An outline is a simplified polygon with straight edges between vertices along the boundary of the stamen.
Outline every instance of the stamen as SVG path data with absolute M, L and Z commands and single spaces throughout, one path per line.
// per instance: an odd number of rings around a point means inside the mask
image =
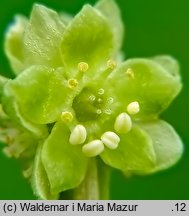
M 113 70 L 114 69 L 116 68 L 117 64 L 115 61 L 110 59 L 110 60 L 107 61 L 107 66 L 108 68 Z
M 95 101 L 96 98 L 95 95 L 91 95 L 90 94 L 89 99 L 91 102 Z
M 109 97 L 107 100 L 108 104 L 112 104 L 114 101 L 113 97 Z
M 104 145 L 102 141 L 100 140 L 94 140 L 86 144 L 82 147 L 82 152 L 88 157 L 93 157 L 98 155 L 103 152 L 104 148 Z
M 86 72 L 88 70 L 89 66 L 86 62 L 80 62 L 78 65 L 78 70 L 82 72 Z
M 78 82 L 76 79 L 69 79 L 68 82 L 68 86 L 70 89 L 74 89 L 76 86 L 77 88 Z
M 110 109 L 105 109 L 104 112 L 105 114 L 110 115 L 112 114 L 112 110 Z
M 65 111 L 61 113 L 61 120 L 67 123 L 72 121 L 73 120 L 73 116 L 71 112 L 67 111 Z
M 73 130 L 71 133 L 69 140 L 69 142 L 73 145 L 78 145 L 84 143 L 86 139 L 87 135 L 86 128 L 82 125 L 77 125 Z
M 97 108 L 96 113 L 100 115 L 102 112 L 102 110 L 100 109 L 98 109 Z
M 101 88 L 98 90 L 98 94 L 101 95 L 103 95 L 105 91 L 103 90 L 105 89 Z
M 128 68 L 126 72 L 126 75 L 131 78 L 133 79 L 134 77 L 134 73 L 132 69 L 130 68 Z
M 120 140 L 119 136 L 115 133 L 110 131 L 106 132 L 101 136 L 101 139 L 104 144 L 105 145 L 109 148 L 111 149 L 115 149 L 117 148 L 120 141 Z
M 136 101 L 132 102 L 127 106 L 127 111 L 130 115 L 134 115 L 138 113 L 140 110 L 140 106 L 138 102 Z
M 118 115 L 115 121 L 114 126 L 115 131 L 119 133 L 127 133 L 131 130 L 132 126 L 132 122 L 130 116 L 126 113 L 120 113 L 122 114 Z

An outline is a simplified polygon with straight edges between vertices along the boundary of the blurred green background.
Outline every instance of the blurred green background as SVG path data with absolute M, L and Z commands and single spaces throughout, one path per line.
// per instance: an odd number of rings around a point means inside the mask
M 179 96 L 162 116 L 166 120 L 171 123 L 180 135 L 185 146 L 185 151 L 182 159 L 177 165 L 167 171 L 144 177 L 134 177 L 126 179 L 117 171 L 113 172 L 111 184 L 111 199 L 189 199 L 189 132 L 189 117 L 188 113 L 189 109 L 189 27 L 189 0 L 160 0 L 156 1 L 148 0 L 116 0 L 122 12 L 122 16 L 126 27 L 126 31 L 123 49 L 126 54 L 127 58 L 134 57 L 146 57 L 153 56 L 157 54 L 172 54 L 180 63 L 184 86 L 183 90 Z M 19 165 L 15 160 L 6 158 L 1 151 L 3 145 L 0 145 L 0 199 L 35 199 L 28 183 L 22 178 Z M 11 77 L 11 70 L 4 54 L 3 47 L 3 40 L 6 29 L 12 20 L 14 15 L 18 13 L 24 14 L 28 16 L 35 0 L 15 0 L 13 1 L 1 0 L 0 13 L 0 73 Z M 85 2 L 94 4 L 97 0 L 41 0 L 37 3 L 42 3 L 59 11 L 63 10 L 73 14 L 77 13 Z

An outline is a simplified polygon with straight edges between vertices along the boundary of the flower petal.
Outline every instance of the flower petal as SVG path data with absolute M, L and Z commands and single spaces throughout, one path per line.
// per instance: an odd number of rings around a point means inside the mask
M 5 84 L 8 80 L 8 79 L 0 75 L 0 102 L 1 104 L 1 100 L 3 92 L 3 88 Z M 1 109 L 0 108 L 0 110 L 1 110 Z
M 117 149 L 113 150 L 106 148 L 102 154 L 100 155 L 103 161 L 107 164 L 113 167 L 121 170 L 125 173 L 129 172 L 137 173 L 143 171 L 147 171 L 152 169 L 156 160 L 155 155 L 155 154 L 151 140 L 146 133 L 141 130 L 137 127 L 135 127 L 127 134 L 123 135 L 119 135 L 120 137 L 120 141 L 119 146 Z
M 35 4 L 32 11 L 29 23 L 25 31 L 24 38 L 24 44 L 26 60 L 26 65 L 30 65 L 29 66 L 38 64 L 53 67 L 57 67 L 62 66 L 62 63 L 60 51 L 60 45 L 65 26 L 58 14 L 54 11 L 43 6 L 38 4 Z
M 28 23 L 28 19 L 23 16 L 19 15 L 15 17 L 15 20 L 13 24 L 11 25 L 6 33 L 5 38 L 5 45 L 4 43 L 5 52 L 9 60 L 10 64 L 12 68 L 15 73 L 16 74 L 20 73 L 24 68 L 25 54 L 24 56 L 23 49 L 23 38 L 25 29 Z
M 9 82 L 6 83 L 3 93 L 2 102 L 3 108 L 5 112 L 11 119 L 12 120 L 22 127 L 23 127 L 29 131 L 34 135 L 40 138 L 43 138 L 47 136 L 48 134 L 47 128 L 45 125 L 41 125 L 30 122 L 21 112 L 19 107 L 15 100 L 14 95 L 15 94 L 12 94 L 11 90 L 9 87 Z
M 46 140 L 42 149 L 42 162 L 45 168 L 48 177 L 50 182 L 51 192 L 54 193 L 58 193 L 75 187 L 79 185 L 82 181 L 84 179 L 87 167 L 87 159 L 82 153 L 80 147 L 74 146 L 69 143 L 70 132 L 67 126 L 62 122 L 57 122 L 54 127 L 50 135 L 47 140 Z
M 179 74 L 180 70 L 178 62 L 173 57 L 165 55 L 160 55 L 162 56 L 156 56 L 151 59 L 155 61 L 158 63 L 163 67 L 164 67 L 165 70 L 172 75 L 175 76 L 179 77 L 180 76 Z
M 63 59 L 67 74 L 74 75 L 71 73 L 77 72 L 78 63 L 85 62 L 89 64 L 89 69 L 93 72 L 94 69 L 99 69 L 110 57 L 112 53 L 114 44 L 113 41 L 113 37 L 112 32 L 108 23 L 106 19 L 100 14 L 98 10 L 86 4 L 81 11 L 75 16 L 70 24 L 66 28 L 64 33 L 61 47 Z
M 171 66 L 166 66 L 161 62 L 148 59 L 143 59 L 135 58 L 137 59 L 132 59 L 125 62 L 116 70 L 111 74 L 107 80 L 107 85 L 116 86 L 115 91 L 117 99 L 120 103 L 121 101 L 123 105 L 122 110 L 126 109 L 127 105 L 133 101 L 137 101 L 140 106 L 140 112 L 134 116 L 135 118 L 150 119 L 154 118 L 160 113 L 167 108 L 174 98 L 177 96 L 181 89 L 182 85 L 179 73 L 175 73 L 176 68 L 178 68 L 178 65 L 174 59 L 170 58 L 169 62 L 173 67 L 173 60 L 175 65 L 173 69 Z
M 58 199 L 58 195 L 54 195 L 50 193 L 50 187 L 48 178 L 43 165 L 41 161 L 41 149 L 42 145 L 39 145 L 36 153 L 33 170 L 33 175 L 31 181 L 32 181 L 32 185 L 34 192 L 38 198 L 46 200 L 47 199 L 53 200 L 51 199 Z
M 29 121 L 40 124 L 49 123 L 56 121 L 58 117 L 61 113 L 64 105 L 66 101 L 66 98 L 70 90 L 67 86 L 67 82 L 64 77 L 63 72 L 59 70 L 55 71 L 54 69 L 43 66 L 32 66 L 19 75 L 16 79 L 9 81 L 6 86 L 6 90 L 14 99 L 18 105 L 21 112 Z
M 116 45 L 116 51 L 118 51 L 121 47 L 123 41 L 124 31 L 124 26 L 121 17 L 120 10 L 115 1 L 113 0 L 99 0 L 95 6 L 107 19 L 111 28 L 113 32 L 114 38 L 114 42 Z
M 61 19 L 66 26 L 72 21 L 73 17 L 71 14 L 64 12 L 60 12 L 59 15 Z
M 157 159 L 156 164 L 151 170 L 147 170 L 147 173 L 151 173 L 166 169 L 174 165 L 181 157 L 183 153 L 183 144 L 180 138 L 174 129 L 171 125 L 162 120 L 155 120 L 157 121 L 153 121 L 145 123 L 140 123 L 140 127 L 146 132 L 147 132 L 151 139 L 153 144 L 156 156 Z

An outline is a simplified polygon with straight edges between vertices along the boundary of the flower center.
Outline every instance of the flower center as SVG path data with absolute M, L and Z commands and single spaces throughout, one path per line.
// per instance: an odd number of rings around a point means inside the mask
M 104 115 L 111 115 L 112 111 L 112 106 L 114 102 L 114 98 L 107 92 L 102 88 L 97 88 L 85 87 L 78 96 L 76 96 L 73 102 L 72 106 L 75 111 L 76 117 L 80 122 L 83 122 L 96 120 Z

